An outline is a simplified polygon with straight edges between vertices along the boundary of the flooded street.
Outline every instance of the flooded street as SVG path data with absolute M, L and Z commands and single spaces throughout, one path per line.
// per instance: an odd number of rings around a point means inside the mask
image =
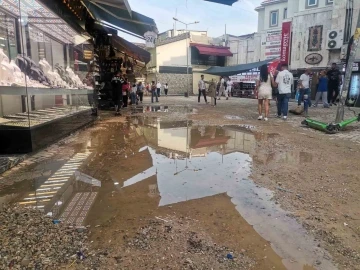
M 286 152 L 265 150 L 264 144 L 277 145 L 282 130 L 266 132 L 248 122 L 242 123 L 242 118 L 224 112 L 226 121 L 237 121 L 218 125 L 198 120 L 202 109 L 188 106 L 170 106 L 141 106 L 129 110 L 126 117 L 115 117 L 105 113 L 95 125 L 74 135 L 74 139 L 58 144 L 54 155 L 37 162 L 25 164 L 5 174 L 2 181 L 12 181 L 0 190 L 1 203 L 15 203 L 22 206 L 39 209 L 53 220 L 58 220 L 67 226 L 88 227 L 92 250 L 106 250 L 106 255 L 98 269 L 288 269 L 293 270 L 322 269 L 326 270 L 339 269 L 330 250 L 323 245 L 322 239 L 308 231 L 293 212 L 283 208 L 279 197 L 291 196 L 300 200 L 305 196 L 283 180 L 275 177 L 275 186 L 271 188 L 261 182 L 272 175 L 279 164 L 285 167 L 308 166 L 318 159 L 311 153 L 294 147 Z M 267 172 L 262 171 L 263 165 L 271 169 Z M 70 267 L 85 269 L 79 264 Z M 254 181 L 257 176 L 263 180 Z

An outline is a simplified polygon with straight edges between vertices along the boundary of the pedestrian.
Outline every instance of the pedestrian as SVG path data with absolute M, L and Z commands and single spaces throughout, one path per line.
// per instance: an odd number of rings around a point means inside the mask
M 209 84 L 208 92 L 208 96 L 212 97 L 211 98 L 211 104 L 212 106 L 216 106 L 217 94 L 216 92 L 217 84 L 214 80 L 215 79 L 212 79 Z
M 317 107 L 321 97 L 323 104 L 324 108 L 329 108 L 328 99 L 328 79 L 326 75 L 326 71 L 324 70 L 320 71 L 318 87 L 315 99 L 315 103 L 313 106 L 313 107 Z
M 151 91 L 151 87 L 150 83 L 146 83 L 146 95 L 149 95 Z
M 202 93 L 203 94 L 205 102 L 205 103 L 209 103 L 207 102 L 206 93 L 206 87 L 204 79 L 204 75 L 201 75 L 201 78 L 198 83 L 198 103 L 200 103 L 200 98 Z
M 288 70 L 288 66 L 287 64 L 283 64 L 281 68 L 281 72 L 279 72 L 276 78 L 276 84 L 275 84 L 278 88 L 279 93 L 277 99 L 277 107 L 278 112 L 277 115 L 280 119 L 282 115 L 284 120 L 288 119 L 287 118 L 288 112 L 288 103 L 291 96 L 291 89 L 293 82 L 293 75 Z
M 125 77 L 124 82 L 122 86 L 122 91 L 123 103 L 123 107 L 126 108 L 128 104 L 128 99 L 129 89 L 130 91 L 129 87 L 129 83 L 127 77 L 126 79 Z
M 302 101 L 304 101 L 304 108 L 305 106 L 306 101 L 307 103 L 306 107 L 311 107 L 311 98 L 310 81 L 311 69 L 307 68 L 305 71 L 305 73 L 301 75 L 298 83 L 299 95 L 298 102 L 298 106 L 301 106 Z
M 256 90 L 258 93 L 258 109 L 259 115 L 258 120 L 263 120 L 268 121 L 269 114 L 270 108 L 270 101 L 272 98 L 272 86 L 275 85 L 274 79 L 272 75 L 268 72 L 268 68 L 266 64 L 265 64 L 260 67 L 260 74 L 259 78 L 256 82 Z M 263 112 L 263 107 L 265 107 L 265 116 L 263 119 L 262 110 Z
M 112 87 L 112 96 L 115 107 L 115 115 L 121 115 L 120 111 L 123 103 L 122 98 L 122 87 L 124 83 L 125 82 L 121 71 L 118 71 L 112 79 L 111 83 Z
M 160 97 L 161 91 L 161 86 L 162 86 L 160 82 L 158 81 L 156 86 L 157 90 L 157 96 Z
M 132 86 L 130 95 L 131 101 L 131 105 L 135 105 L 136 104 L 137 86 L 135 81 Z
M 166 97 L 168 94 L 168 83 L 165 83 L 164 89 L 165 95 Z
M 220 79 L 220 84 L 218 96 L 218 100 L 220 100 L 221 96 L 224 94 L 225 88 L 225 79 L 226 78 L 222 77 Z
M 230 99 L 229 98 L 230 95 L 231 97 L 231 94 L 233 83 L 230 77 L 226 83 L 226 88 L 225 92 L 226 100 Z
M 156 97 L 156 102 L 159 102 L 157 92 L 157 84 L 156 86 L 155 81 L 152 81 L 151 90 L 151 102 L 154 103 L 154 97 Z
M 143 101 L 143 97 L 145 88 L 143 82 L 139 82 L 137 88 L 137 93 L 139 97 L 141 104 Z
M 327 73 L 328 81 L 328 103 L 330 106 L 335 105 L 333 106 L 337 106 L 336 101 L 339 94 L 339 88 L 342 83 L 342 77 L 340 72 L 338 68 L 336 63 L 334 63 L 333 62 L 332 67 Z

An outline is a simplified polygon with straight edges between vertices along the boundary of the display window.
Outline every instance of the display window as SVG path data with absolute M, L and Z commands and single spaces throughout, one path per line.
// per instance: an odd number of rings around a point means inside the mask
M 91 116 L 91 106 L 94 102 L 93 79 L 93 73 L 91 69 L 91 63 L 95 61 L 90 36 L 89 40 L 82 38 L 80 42 L 78 37 L 82 35 L 74 30 L 63 20 L 36 0 L 2 0 L 0 7 L 0 144 L 0 154 L 25 153 L 36 150 L 56 140 L 93 120 Z

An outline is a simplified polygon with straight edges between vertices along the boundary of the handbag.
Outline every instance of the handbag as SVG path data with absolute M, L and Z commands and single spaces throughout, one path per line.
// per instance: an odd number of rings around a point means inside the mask
M 300 92 L 298 89 L 295 96 L 295 100 L 298 101 L 300 96 Z

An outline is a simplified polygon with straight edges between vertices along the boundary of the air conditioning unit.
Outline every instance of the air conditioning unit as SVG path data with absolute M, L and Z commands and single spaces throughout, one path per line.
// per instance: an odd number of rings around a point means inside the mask
M 343 30 L 329 30 L 327 33 L 327 40 L 326 49 L 331 50 L 337 49 L 341 49 L 341 48 L 343 44 L 343 34 L 344 36 Z

